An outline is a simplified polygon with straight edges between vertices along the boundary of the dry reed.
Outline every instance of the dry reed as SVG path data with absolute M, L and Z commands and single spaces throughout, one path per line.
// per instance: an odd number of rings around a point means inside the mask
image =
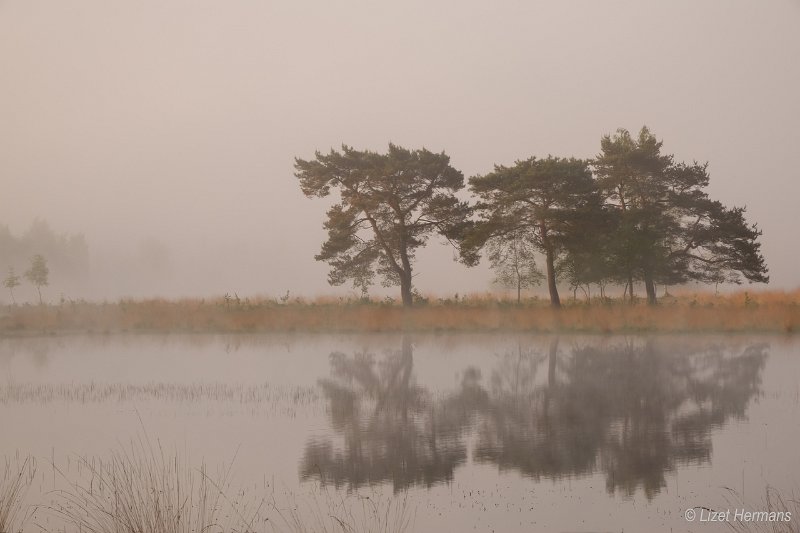
M 36 468 L 30 458 L 26 458 L 21 464 L 17 463 L 16 467 L 12 466 L 12 462 L 7 459 L 4 464 L 2 477 L 0 477 L 0 533 L 19 533 L 31 514 L 23 511 L 23 502 L 28 489 L 35 475 Z
M 773 487 L 767 486 L 762 507 L 758 511 L 767 512 L 767 520 L 731 520 L 727 522 L 730 529 L 736 533 L 800 533 L 800 498 L 795 494 L 786 496 Z M 734 505 L 738 508 L 743 508 L 741 500 L 734 492 L 735 498 Z
M 406 495 L 383 497 L 375 493 L 365 497 L 351 494 L 331 493 L 317 484 L 309 491 L 295 495 L 285 490 L 282 505 L 278 503 L 275 496 L 256 498 L 241 490 L 232 490 L 231 465 L 212 478 L 204 464 L 192 469 L 178 454 L 167 454 L 160 444 L 152 444 L 146 433 L 113 453 L 108 460 L 83 458 L 79 460 L 83 474 L 79 480 L 69 480 L 66 475 L 55 467 L 68 486 L 64 489 L 55 491 L 55 503 L 46 508 L 66 525 L 58 530 L 86 533 L 198 533 L 202 532 L 243 533 L 270 532 L 277 533 L 404 533 L 411 525 L 413 518 Z
M 800 291 L 789 292 L 745 292 L 722 295 L 707 293 L 690 293 L 662 298 L 657 306 L 649 306 L 640 301 L 635 304 L 609 299 L 567 301 L 561 310 L 552 310 L 544 300 L 530 299 L 518 305 L 515 301 L 485 294 L 444 299 L 430 299 L 410 309 L 404 309 L 395 302 L 353 299 L 307 301 L 300 299 L 281 301 L 267 299 L 239 300 L 124 300 L 114 303 L 70 302 L 54 306 L 22 306 L 10 308 L 0 320 L 0 336 L 62 332 L 258 332 L 281 331 L 336 332 L 377 332 L 406 330 L 427 331 L 552 331 L 602 333 L 628 332 L 749 332 L 792 333 L 800 329 Z
M 75 481 L 66 480 L 69 488 L 55 492 L 59 499 L 49 510 L 77 531 L 89 533 L 195 533 L 203 531 L 251 532 L 251 524 L 237 508 L 230 509 L 223 492 L 228 486 L 230 470 L 226 471 L 215 481 L 208 476 L 205 464 L 193 470 L 175 454 L 168 455 L 159 444 L 153 445 L 146 436 L 133 441 L 129 447 L 114 451 L 108 461 L 80 460 L 87 473 L 86 478 Z
M 265 383 L 260 385 L 251 385 L 216 383 L 202 383 L 186 384 L 153 382 L 144 384 L 91 382 L 87 383 L 64 383 L 58 384 L 18 383 L 10 379 L 0 384 L 0 405 L 26 403 L 46 404 L 53 403 L 71 403 L 82 404 L 111 402 L 115 403 L 149 401 L 154 400 L 164 402 L 187 403 L 207 402 L 222 403 L 244 406 L 260 406 L 274 411 L 283 406 L 281 412 L 294 413 L 300 408 L 317 407 L 320 401 L 319 392 L 314 388 Z
M 309 492 L 302 495 L 287 495 L 287 501 L 282 505 L 273 500 L 270 524 L 275 533 L 359 533 L 363 532 L 376 533 L 403 533 L 413 527 L 415 516 L 410 505 L 408 494 L 385 496 L 373 492 L 368 495 L 355 493 L 344 496 L 339 492 L 331 493 L 322 485 L 316 484 Z

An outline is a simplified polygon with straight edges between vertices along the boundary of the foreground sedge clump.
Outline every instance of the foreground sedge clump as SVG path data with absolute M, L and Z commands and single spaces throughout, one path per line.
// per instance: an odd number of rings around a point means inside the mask
M 144 435 L 97 461 L 84 458 L 80 460 L 84 475 L 80 479 L 72 480 L 62 473 L 67 488 L 55 491 L 55 502 L 43 511 L 64 523 L 59 531 L 102 533 L 194 533 L 206 531 L 216 531 L 224 533 L 303 533 L 307 532 L 354 533 L 371 532 L 402 533 L 408 530 L 414 520 L 407 496 L 385 497 L 374 494 L 370 497 L 337 496 L 317 486 L 306 492 L 296 493 L 285 491 L 267 497 L 232 488 L 230 464 L 220 475 L 212 477 L 204 463 L 192 466 L 181 454 L 165 451 L 159 442 L 152 442 Z M 43 531 L 48 529 L 38 524 Z
M 25 511 L 24 501 L 27 491 L 36 472 L 35 466 L 30 458 L 26 458 L 21 464 L 14 464 L 7 459 L 1 468 L 0 479 L 0 532 L 15 533 L 21 530 L 30 515 Z

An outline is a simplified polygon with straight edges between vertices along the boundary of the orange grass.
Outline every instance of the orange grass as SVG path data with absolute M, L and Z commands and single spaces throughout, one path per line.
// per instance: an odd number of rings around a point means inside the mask
M 761 332 L 792 333 L 800 331 L 800 290 L 789 292 L 740 292 L 724 295 L 709 293 L 689 293 L 662 298 L 657 306 L 648 306 L 642 302 L 634 304 L 608 299 L 601 301 L 568 300 L 562 309 L 555 311 L 542 299 L 530 299 L 518 305 L 515 301 L 487 294 L 453 298 L 431 298 L 411 309 L 405 309 L 394 302 L 324 298 L 311 301 L 300 299 L 281 301 L 265 299 L 235 301 L 222 299 L 146 300 L 123 300 L 113 303 L 68 302 L 58 305 L 6 307 L 0 314 L 0 335 L 53 333 L 58 332 L 258 332 L 281 331 L 336 332 L 375 332 L 409 330 L 424 331 L 556 331 L 602 333 L 631 332 Z

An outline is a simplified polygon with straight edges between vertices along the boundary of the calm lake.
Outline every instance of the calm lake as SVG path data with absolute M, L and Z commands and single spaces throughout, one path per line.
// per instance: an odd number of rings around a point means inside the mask
M 31 502 L 45 502 L 63 479 L 77 473 L 78 458 L 101 458 L 142 436 L 214 469 L 230 467 L 233 484 L 248 490 L 300 495 L 316 486 L 344 495 L 407 496 L 415 531 L 726 531 L 725 525 L 686 521 L 684 511 L 692 507 L 761 509 L 767 485 L 789 495 L 800 487 L 800 339 L 788 337 L 714 336 L 556 336 L 504 334 L 288 335 L 109 335 L 0 339 L 0 456 L 9 464 L 28 454 L 37 459 L 37 476 L 27 496 Z M 57 530 L 65 526 L 42 510 L 27 526 L 28 531 Z

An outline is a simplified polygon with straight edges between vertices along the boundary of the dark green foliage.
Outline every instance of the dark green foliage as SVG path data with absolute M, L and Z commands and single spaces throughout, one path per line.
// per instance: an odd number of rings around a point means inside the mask
M 485 247 L 502 284 L 517 287 L 518 299 L 522 289 L 537 283 L 540 276 L 534 261 L 535 252 L 543 255 L 551 304 L 559 308 L 558 281 L 567 281 L 575 292 L 580 288 L 589 296 L 592 286 L 599 286 L 601 298 L 608 283 L 624 285 L 632 301 L 635 283 L 644 283 L 649 303 L 656 303 L 656 287 L 693 282 L 715 283 L 768 282 L 767 269 L 758 240 L 762 231 L 746 222 L 744 207 L 728 208 L 707 196 L 708 164 L 674 162 L 674 156 L 662 154 L 662 143 L 645 126 L 635 138 L 624 128 L 601 139 L 601 153 L 592 161 L 551 156 L 517 161 L 513 166 L 496 166 L 491 173 L 470 178 L 470 189 L 479 199 L 473 210 L 454 196 L 464 185 L 462 174 L 449 165 L 449 157 L 422 149 L 411 151 L 391 144 L 386 154 L 344 148 L 308 161 L 296 159 L 296 174 L 305 195 L 323 197 L 338 190 L 340 201 L 329 209 L 325 227 L 329 235 L 316 259 L 330 264 L 329 283 L 338 285 L 350 280 L 365 292 L 378 274 L 386 285 L 400 285 L 403 303 L 410 306 L 413 300 L 412 267 L 415 251 L 436 233 L 458 244 L 462 262 L 476 265 Z M 471 211 L 478 217 L 469 220 Z
M 350 280 L 365 291 L 376 275 L 382 276 L 384 285 L 400 285 L 404 305 L 411 305 L 413 300 L 412 279 L 412 266 L 416 249 L 424 245 L 431 235 L 438 234 L 450 240 L 454 239 L 463 231 L 470 210 L 467 204 L 458 200 L 454 194 L 465 186 L 463 174 L 451 166 L 448 155 L 425 150 L 410 150 L 391 144 L 386 154 L 357 150 L 343 145 L 341 152 L 332 149 L 328 155 L 317 152 L 312 160 L 295 159 L 296 176 L 305 195 L 309 197 L 326 197 L 335 189 L 339 194 L 339 202 L 329 208 L 324 226 L 329 235 L 316 259 L 330 264 L 329 283 L 338 285 Z
M 599 199 L 595 193 L 591 173 L 585 161 L 572 158 L 561 158 L 549 156 L 545 159 L 533 158 L 517 161 L 513 167 L 496 166 L 492 173 L 470 179 L 470 188 L 480 199 L 476 208 L 481 218 L 466 235 L 462 244 L 462 259 L 469 264 L 473 264 L 479 260 L 479 249 L 492 239 L 506 239 L 510 236 L 521 235 L 545 256 L 546 275 L 552 305 L 557 308 L 560 304 L 556 281 L 555 261 L 576 238 L 583 225 L 599 208 Z
M 619 129 L 614 136 L 606 135 L 601 141 L 601 152 L 593 162 L 599 187 L 606 199 L 606 205 L 615 212 L 615 225 L 608 248 L 608 257 L 617 281 L 625 283 L 632 289 L 634 281 L 644 281 L 649 303 L 656 303 L 655 283 L 670 285 L 689 281 L 741 283 L 743 277 L 751 282 L 768 282 L 767 270 L 757 238 L 762 234 L 755 225 L 748 225 L 744 217 L 744 208 L 727 208 L 719 202 L 710 199 L 704 189 L 710 183 L 706 164 L 674 163 L 672 155 L 661 155 L 662 143 L 644 126 L 637 139 L 633 139 L 627 130 Z

